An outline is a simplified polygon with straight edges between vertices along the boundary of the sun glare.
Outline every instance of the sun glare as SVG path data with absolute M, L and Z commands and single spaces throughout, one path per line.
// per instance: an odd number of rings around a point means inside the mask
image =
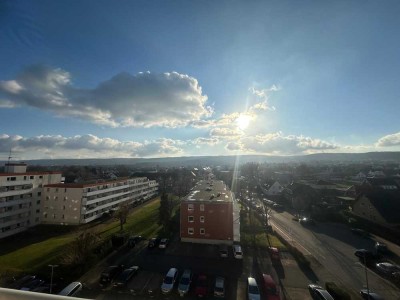
M 240 130 L 242 130 L 246 129 L 249 125 L 251 118 L 250 116 L 246 115 L 240 115 L 236 120 L 237 125 Z

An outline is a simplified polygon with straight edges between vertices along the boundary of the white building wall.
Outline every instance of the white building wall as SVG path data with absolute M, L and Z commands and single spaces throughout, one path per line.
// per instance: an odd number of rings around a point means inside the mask
M 40 223 L 40 217 L 41 213 L 40 209 L 41 201 L 42 188 L 44 184 L 57 183 L 61 181 L 61 173 L 49 173 L 29 172 L 27 173 L 6 173 L 0 174 L 0 238 L 12 235 L 25 230 Z

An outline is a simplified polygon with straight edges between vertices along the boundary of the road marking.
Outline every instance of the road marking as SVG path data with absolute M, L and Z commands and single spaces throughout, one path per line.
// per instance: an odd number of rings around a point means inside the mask
M 294 241 L 292 237 L 288 236 L 275 222 L 273 222 L 274 227 L 279 231 L 286 237 L 287 237 L 289 241 L 292 240 L 292 243 Z M 312 253 L 298 242 L 296 243 L 310 255 L 312 255 Z

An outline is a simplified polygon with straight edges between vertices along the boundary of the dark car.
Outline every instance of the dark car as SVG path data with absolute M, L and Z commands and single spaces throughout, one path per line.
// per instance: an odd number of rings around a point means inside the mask
M 365 249 L 357 249 L 354 253 L 354 255 L 361 259 L 364 259 L 369 260 L 373 258 L 374 258 L 374 254 L 370 251 Z
M 386 244 L 377 241 L 375 244 L 375 249 L 376 253 L 385 254 L 389 252 L 389 251 Z
M 313 219 L 304 217 L 305 218 L 301 218 L 299 221 L 300 224 L 304 226 L 311 225 L 315 225 L 315 221 Z
M 378 294 L 375 293 L 370 291 L 371 290 L 364 289 L 360 291 L 360 296 L 361 294 L 362 299 L 369 300 L 383 300 L 384 298 Z
M 19 289 L 23 287 L 23 285 L 37 278 L 36 277 L 35 275 L 26 275 L 21 278 L 15 281 L 13 285 L 12 283 L 12 288 Z
M 351 232 L 357 235 L 359 235 L 363 237 L 368 237 L 369 235 L 369 233 L 364 230 L 357 228 L 351 228 Z
M 308 285 L 309 292 L 313 299 L 320 300 L 334 300 L 334 298 L 330 295 L 328 291 L 319 286 L 314 284 L 309 284 L 311 285 Z
M 44 285 L 46 286 L 41 286 L 36 288 L 30 291 L 33 291 L 31 292 L 44 293 L 50 293 L 50 286 L 48 285 Z M 53 291 L 54 289 L 54 283 L 53 285 Z
M 135 245 L 142 241 L 144 238 L 141 236 L 131 236 L 130 238 L 129 236 L 128 243 L 127 241 L 129 247 L 135 247 Z
M 151 238 L 148 243 L 148 246 L 146 247 L 150 248 L 154 248 L 158 247 L 158 246 L 160 242 L 160 238 Z
M 119 275 L 114 282 L 114 286 L 117 287 L 121 287 L 126 286 L 126 285 L 133 276 L 138 272 L 139 268 L 138 266 L 133 266 L 131 267 L 126 269 L 121 273 Z
M 197 279 L 197 280 L 194 293 L 198 297 L 204 297 L 207 295 L 208 289 L 208 280 L 206 275 L 202 274 L 200 274 Z
M 25 285 L 24 283 L 20 289 L 21 290 L 26 291 L 30 291 L 36 288 L 41 286 L 45 283 L 44 280 L 38 279 L 34 279 L 34 280 L 26 282 Z
M 113 266 L 110 266 L 101 273 L 100 278 L 100 284 L 102 285 L 106 285 L 112 282 L 113 279 L 122 272 L 123 268 L 122 264 L 118 266 L 116 265 Z

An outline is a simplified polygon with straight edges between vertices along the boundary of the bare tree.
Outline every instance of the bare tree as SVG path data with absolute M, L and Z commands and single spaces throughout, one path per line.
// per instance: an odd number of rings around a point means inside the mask
M 84 265 L 88 260 L 88 259 L 93 252 L 93 249 L 100 243 L 101 239 L 97 234 L 89 231 L 84 231 L 77 236 L 68 246 L 62 259 L 64 263 L 74 265 Z
M 127 219 L 127 217 L 129 214 L 129 207 L 127 203 L 121 203 L 119 206 L 118 210 L 114 214 L 117 219 L 119 220 L 120 224 L 120 231 L 123 231 L 123 224 L 125 224 Z

